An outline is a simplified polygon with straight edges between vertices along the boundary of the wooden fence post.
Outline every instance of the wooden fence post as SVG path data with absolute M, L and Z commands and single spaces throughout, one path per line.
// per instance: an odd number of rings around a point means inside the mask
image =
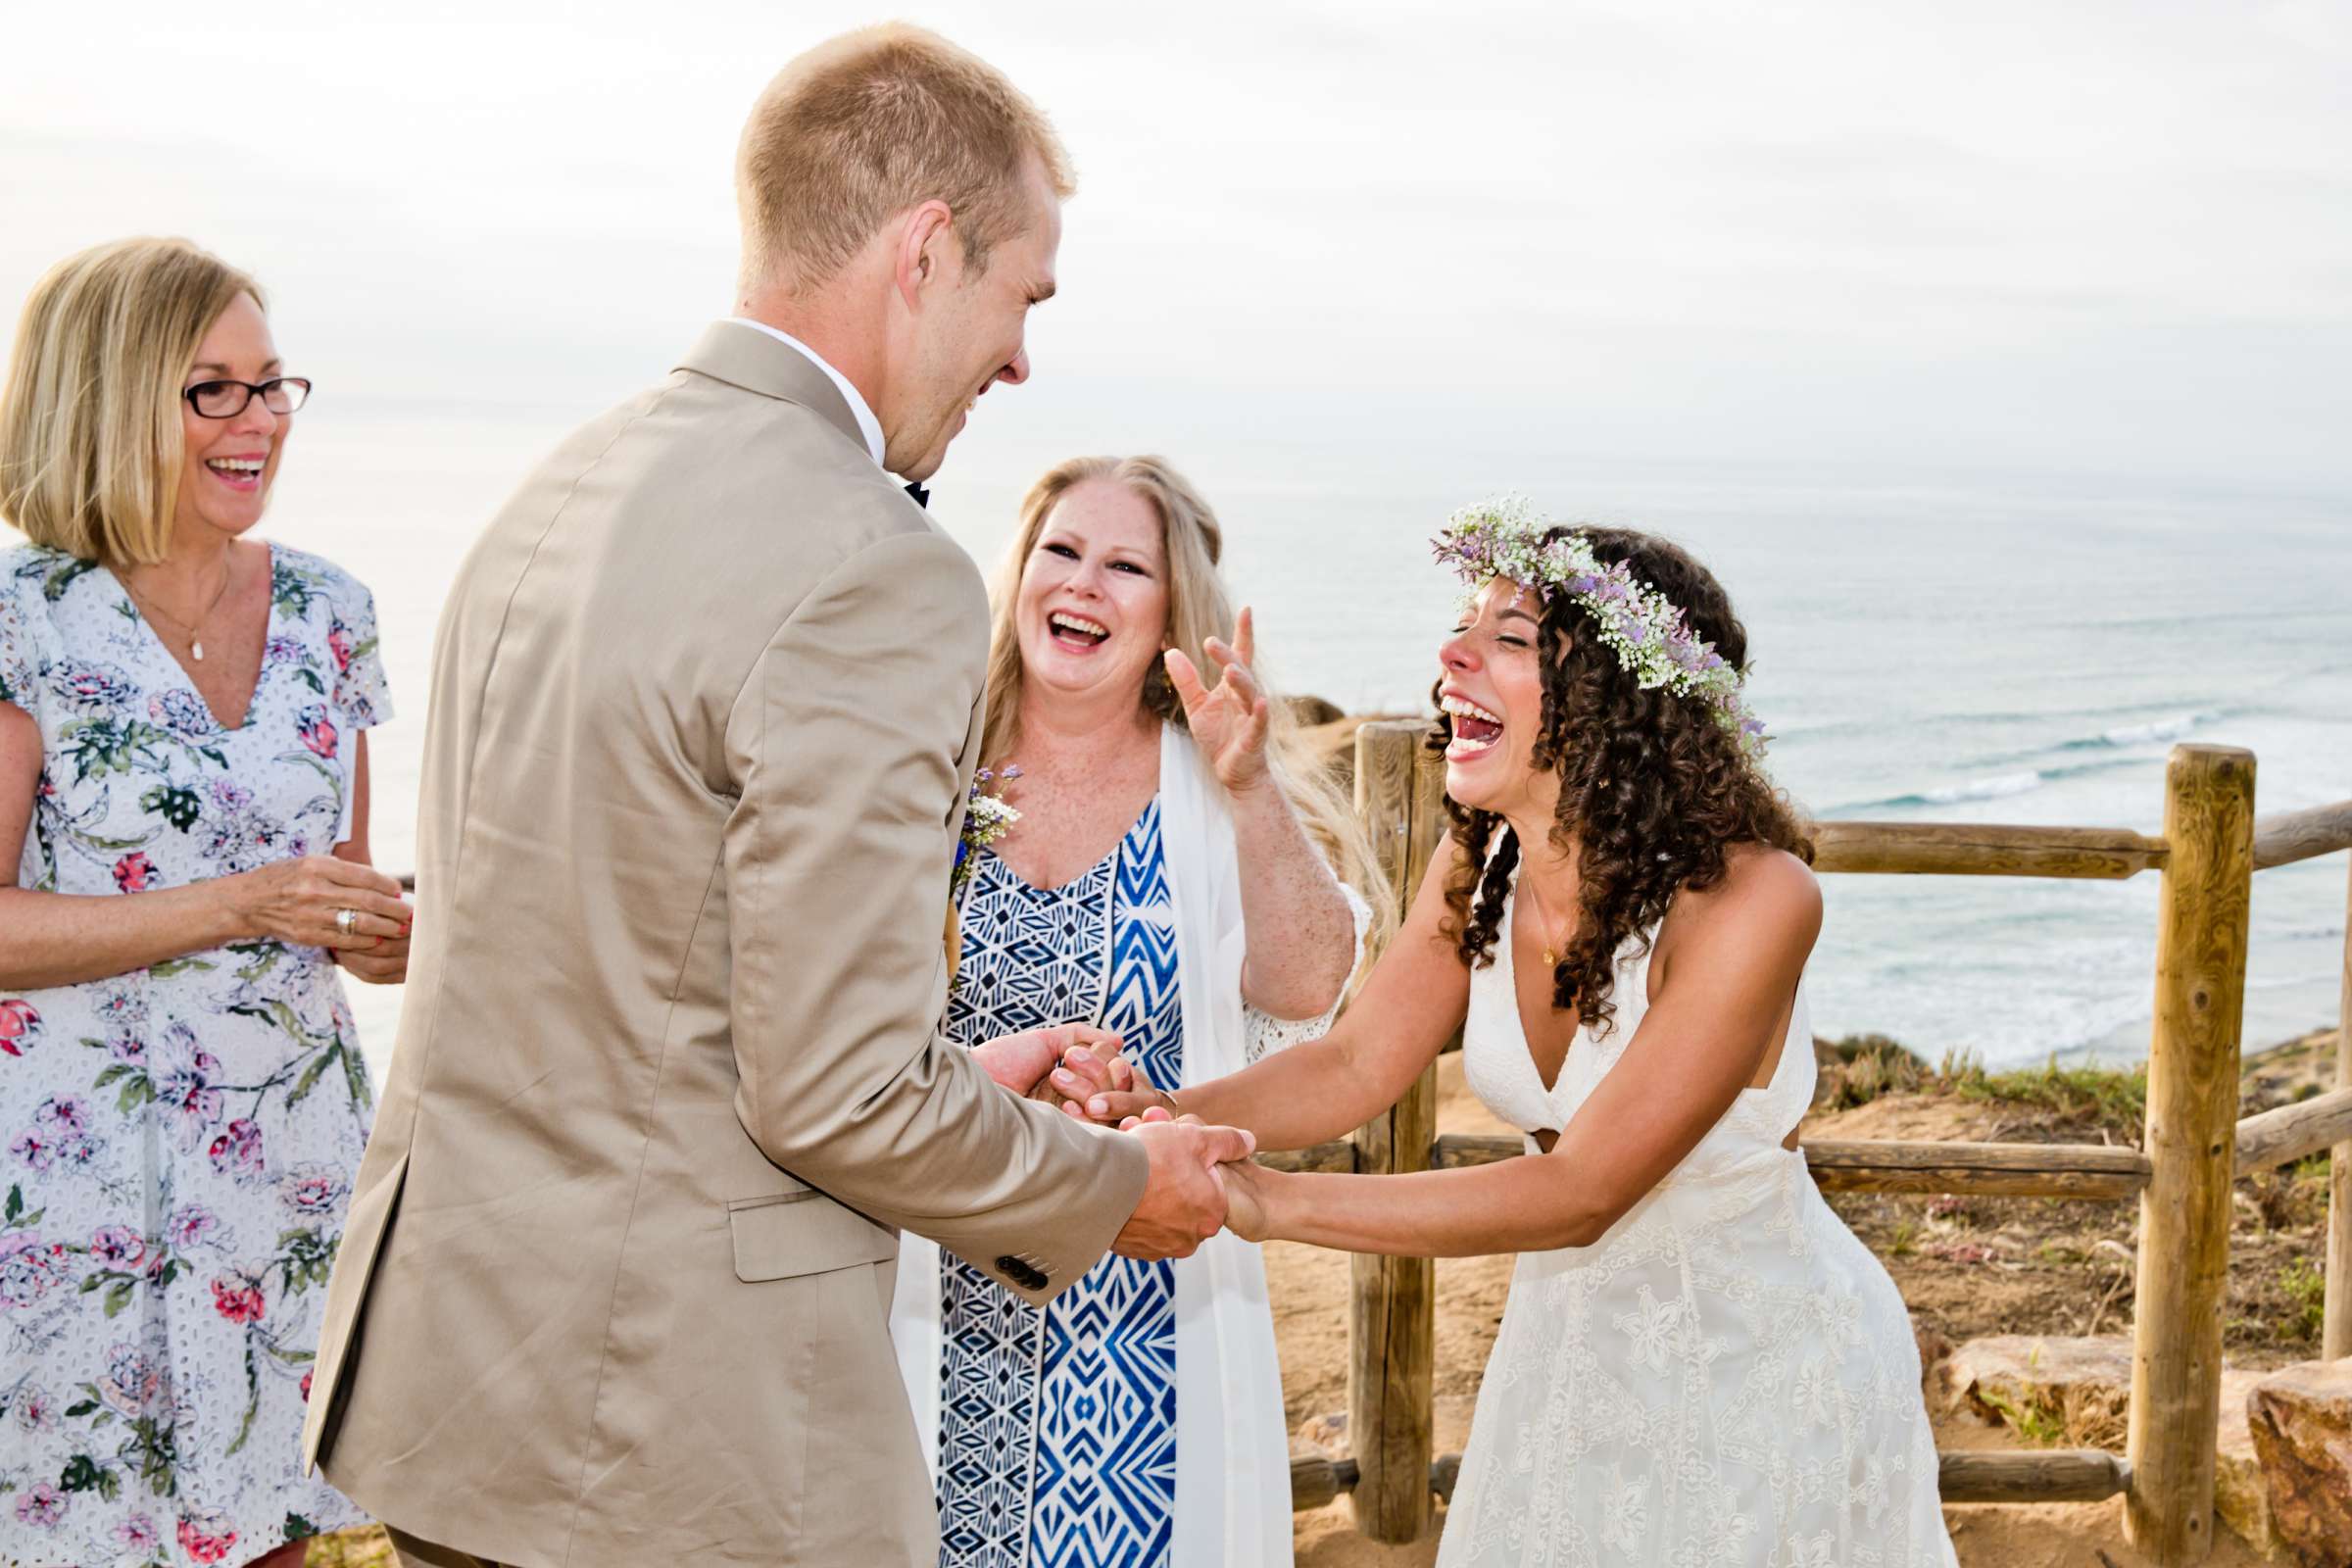
M 2236 748 L 2180 746 L 2168 764 L 2165 837 L 2168 848 L 2158 933 L 2155 1012 L 2148 1074 L 2145 1143 L 2152 1178 L 2142 1194 L 2128 1449 L 2132 1473 L 2126 1513 L 2127 1538 L 2163 1568 L 2200 1561 L 2211 1547 L 2224 1305 L 2227 1284 L 2243 997 L 2250 909 L 2255 757 Z
M 2352 1143 L 2334 1145 L 2330 1154 L 2330 1187 L 2322 1354 L 2327 1360 L 2352 1355 Z M 2336 1081 L 2338 1088 L 2352 1088 L 2352 878 L 2347 879 L 2346 943 L 2340 983 Z
M 1351 1495 L 1358 1532 L 1385 1544 L 1410 1544 L 1425 1533 L 1432 1519 L 1434 1269 L 1432 1260 L 1358 1254 L 1351 1258 L 1349 1431 L 1359 1476 Z M 1355 801 L 1399 911 L 1408 904 L 1443 825 L 1432 828 L 1443 775 L 1433 784 L 1421 745 L 1427 726 L 1416 722 L 1374 722 L 1357 731 Z M 1353 1134 L 1357 1172 L 1393 1173 L 1427 1169 L 1436 1131 L 1434 1068 L 1390 1110 Z

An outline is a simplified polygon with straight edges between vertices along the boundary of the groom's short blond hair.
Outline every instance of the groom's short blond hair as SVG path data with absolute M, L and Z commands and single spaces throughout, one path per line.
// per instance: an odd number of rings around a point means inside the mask
M 998 70 L 934 33 L 904 24 L 888 24 L 844 34 L 792 60 L 763 91 L 743 130 L 737 158 L 737 192 L 743 238 L 742 281 L 746 290 L 772 282 L 796 288 L 817 285 L 836 273 L 895 215 L 934 198 L 949 206 L 969 266 L 985 269 L 992 246 L 1018 233 L 1028 219 L 1024 190 L 1030 159 L 1037 160 L 1056 196 L 1066 200 L 1076 188 L 1065 149 L 1043 113 Z

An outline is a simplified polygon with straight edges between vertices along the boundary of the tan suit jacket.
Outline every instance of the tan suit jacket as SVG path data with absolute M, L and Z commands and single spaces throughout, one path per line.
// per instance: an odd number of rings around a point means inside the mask
M 946 1000 L 940 914 L 980 732 L 987 607 L 973 564 L 871 461 L 841 394 L 805 356 L 747 325 L 714 324 L 670 378 L 572 435 L 509 503 L 463 564 L 438 634 L 420 809 L 417 922 L 400 1038 L 330 1285 L 305 1444 L 330 1480 L 370 1512 L 425 1540 L 528 1568 L 740 1563 L 932 1565 L 935 1506 L 885 1330 L 898 1226 L 928 1236 L 1035 1301 L 1072 1283 L 1106 1250 L 1146 1185 L 1141 1148 L 1004 1093 L 935 1029 Z

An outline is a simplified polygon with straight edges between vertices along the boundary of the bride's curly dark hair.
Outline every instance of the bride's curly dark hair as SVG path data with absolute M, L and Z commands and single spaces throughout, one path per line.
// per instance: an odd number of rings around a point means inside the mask
M 1533 764 L 1559 775 L 1562 787 L 1551 840 L 1563 850 L 1579 845 L 1580 907 L 1576 931 L 1554 971 L 1554 1007 L 1578 1007 L 1584 1024 L 1603 1036 L 1613 1027 L 1614 958 L 1630 936 L 1650 932 L 1677 892 L 1719 885 L 1731 846 L 1755 842 L 1787 851 L 1811 863 L 1814 851 L 1804 823 L 1700 698 L 1640 687 L 1572 598 L 1561 592 L 1543 610 L 1537 645 L 1544 662 L 1541 731 L 1533 745 Z M 1742 673 L 1748 664 L 1745 632 L 1716 577 L 1677 545 L 1641 531 L 1596 528 L 1551 529 L 1545 538 L 1580 533 L 1602 563 L 1621 563 L 1682 609 L 1689 628 Z M 1447 877 L 1446 933 L 1471 967 L 1491 964 L 1520 846 L 1508 827 L 1491 861 L 1487 852 L 1502 817 L 1447 799 L 1444 803 L 1462 856 Z M 1425 745 L 1441 755 L 1451 740 L 1451 719 L 1442 711 Z

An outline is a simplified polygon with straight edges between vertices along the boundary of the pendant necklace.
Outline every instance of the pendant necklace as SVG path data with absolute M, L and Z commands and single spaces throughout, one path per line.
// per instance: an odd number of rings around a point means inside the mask
M 159 616 L 178 628 L 189 641 L 192 660 L 199 662 L 206 659 L 200 632 L 224 597 L 233 579 L 233 572 L 224 566 L 222 584 L 197 621 L 191 625 L 165 614 L 124 577 L 122 584 L 141 609 L 152 617 Z
M 1523 869 L 1520 884 L 1525 887 L 1535 902 L 1540 925 L 1539 933 L 1544 939 L 1543 954 L 1544 961 L 1547 968 L 1556 969 L 1559 960 L 1558 952 L 1559 943 L 1550 936 L 1551 923 L 1534 878 Z

